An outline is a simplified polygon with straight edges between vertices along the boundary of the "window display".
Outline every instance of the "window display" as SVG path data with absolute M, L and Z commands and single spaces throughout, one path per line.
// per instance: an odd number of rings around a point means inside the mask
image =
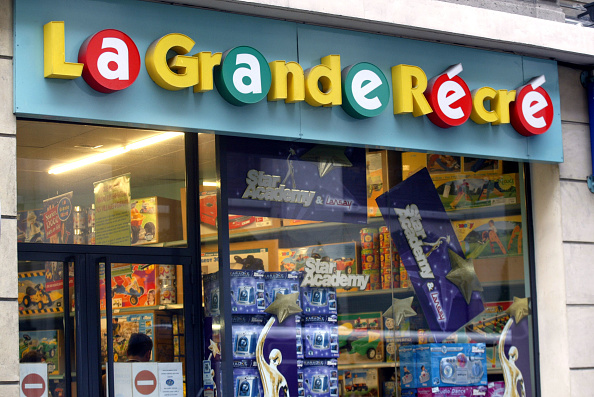
M 228 212 L 245 217 L 265 217 L 273 219 L 273 227 L 247 229 L 239 233 L 229 224 L 228 244 L 246 244 L 257 252 L 260 242 L 276 241 L 278 257 L 268 259 L 266 272 L 238 268 L 233 255 L 228 264 L 217 262 L 216 268 L 203 263 L 205 299 L 205 362 L 213 397 L 228 382 L 233 382 L 235 396 L 440 396 L 486 395 L 506 382 L 529 392 L 534 374 L 530 359 L 533 347 L 528 307 L 529 275 L 527 268 L 525 212 L 523 201 L 523 168 L 519 163 L 448 155 L 356 149 L 311 144 L 220 138 L 226 140 L 226 173 L 220 177 L 229 192 Z M 221 337 L 221 322 L 229 310 L 233 340 L 228 347 Z M 220 291 L 230 287 L 230 298 L 220 306 Z M 228 359 L 234 369 L 231 378 L 221 371 Z M 219 236 L 202 239 L 203 248 L 220 240 Z

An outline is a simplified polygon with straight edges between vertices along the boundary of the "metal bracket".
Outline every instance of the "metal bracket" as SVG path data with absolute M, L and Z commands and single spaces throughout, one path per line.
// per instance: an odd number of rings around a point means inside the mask
M 594 175 L 590 175 L 589 177 L 588 175 L 587 181 L 588 187 L 591 192 L 594 193 Z

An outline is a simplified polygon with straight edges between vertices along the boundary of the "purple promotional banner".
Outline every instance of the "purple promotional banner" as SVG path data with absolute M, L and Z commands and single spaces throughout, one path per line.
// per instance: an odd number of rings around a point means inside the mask
M 355 223 L 363 224 L 367 222 L 367 212 L 365 150 L 360 148 L 329 146 L 297 142 L 259 140 L 228 137 L 220 137 L 225 140 L 228 149 L 227 170 L 230 214 L 290 219 Z
M 443 340 L 484 310 L 481 294 L 482 288 L 474 271 L 471 260 L 466 259 L 447 214 L 426 168 L 391 189 L 376 200 L 392 236 L 420 303 L 427 321 L 438 343 Z

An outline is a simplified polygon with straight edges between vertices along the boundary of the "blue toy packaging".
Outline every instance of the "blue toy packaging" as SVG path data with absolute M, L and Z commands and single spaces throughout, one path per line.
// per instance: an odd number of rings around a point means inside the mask
M 415 351 L 416 346 L 412 345 L 403 345 L 399 347 L 400 375 L 400 383 L 402 389 L 412 389 L 417 387 L 417 381 L 416 383 L 417 376 L 415 376 L 416 358 Z
M 305 358 L 339 358 L 338 330 L 337 321 L 336 316 L 305 316 L 303 319 L 303 345 Z
M 237 368 L 233 370 L 234 392 L 233 397 L 263 397 L 264 394 L 258 370 L 257 368 L 243 368 L 239 369 Z
M 487 386 L 486 347 L 484 343 L 466 344 L 457 344 L 429 344 L 430 348 L 430 362 L 423 361 L 422 365 L 430 368 L 432 379 L 432 386 Z
M 297 300 L 298 305 L 301 306 L 300 299 L 301 299 L 300 292 L 300 283 L 301 273 L 296 271 L 292 272 L 266 272 L 264 276 L 265 280 L 265 303 L 267 308 L 275 299 L 277 294 L 281 294 L 285 295 L 295 293 L 299 293 Z
M 431 362 L 431 353 L 429 345 L 418 345 L 414 347 L 415 353 L 415 369 L 417 388 L 423 387 L 427 387 L 431 386 L 432 382 L 431 366 L 427 364 Z
M 299 362 L 298 377 L 298 395 L 305 397 L 338 397 L 338 373 L 336 360 L 305 360 Z
M 400 396 L 403 397 L 417 397 L 417 390 L 415 389 L 405 389 L 407 390 L 402 390 Z
M 298 315 L 295 316 L 296 326 L 296 343 L 297 359 L 303 359 L 304 357 L 303 339 L 302 326 L 302 316 Z
M 392 397 L 396 396 L 397 390 L 397 385 L 396 381 L 386 381 L 384 382 L 383 383 L 383 392 L 382 397 Z
M 301 306 L 305 315 L 337 315 L 337 310 L 336 292 L 335 288 L 325 287 L 301 287 L 302 295 Z
M 230 273 L 231 278 L 230 282 L 231 292 L 231 309 L 233 314 L 258 314 L 263 313 L 266 306 L 264 295 L 265 288 L 264 271 L 236 270 L 232 270 Z
M 255 359 L 256 346 L 258 338 L 264 326 L 266 318 L 262 315 L 233 315 L 232 320 L 233 324 L 232 331 L 233 359 L 236 360 L 250 360 Z
M 215 317 L 220 315 L 219 284 L 218 276 L 218 272 L 209 274 L 203 276 L 203 284 L 205 307 L 205 317 Z

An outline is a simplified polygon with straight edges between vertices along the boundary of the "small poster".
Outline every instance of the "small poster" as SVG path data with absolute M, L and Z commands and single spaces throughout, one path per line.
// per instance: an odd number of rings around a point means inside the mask
M 158 363 L 158 371 L 159 397 L 183 397 L 183 371 L 181 362 L 175 362 L 171 363 Z
M 96 245 L 112 245 L 129 246 L 131 243 L 131 215 L 130 211 L 131 205 L 130 180 L 130 175 L 126 174 L 99 182 L 94 182 L 95 210 L 96 234 Z
M 72 201 L 73 191 L 45 200 L 44 200 L 43 223 L 45 235 L 44 240 L 47 243 L 62 244 L 72 244 L 74 239 L 73 220 L 72 212 L 73 208 Z

